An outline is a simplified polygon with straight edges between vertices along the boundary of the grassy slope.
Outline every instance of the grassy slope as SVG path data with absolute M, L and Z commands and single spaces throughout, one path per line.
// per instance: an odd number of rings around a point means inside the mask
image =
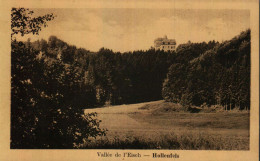
M 217 129 L 215 128 L 224 129 L 243 129 L 248 130 L 249 128 L 249 113 L 241 112 L 239 113 L 174 113 L 166 114 L 168 113 L 155 115 L 156 114 L 146 114 L 148 115 L 141 114 L 131 114 L 130 116 L 135 119 L 141 122 L 149 122 L 150 124 L 162 126 L 189 128 L 208 128 Z
M 91 112 L 95 111 L 99 114 L 98 118 L 102 120 L 101 127 L 106 128 L 109 130 L 106 137 L 91 143 L 85 145 L 86 148 L 98 148 L 129 149 L 140 149 L 144 148 L 149 149 L 208 149 L 216 150 L 218 149 L 235 150 L 249 149 L 249 113 L 244 111 L 242 112 L 229 112 L 199 113 L 176 112 L 173 108 L 179 108 L 179 105 L 163 102 L 165 101 L 156 101 L 154 102 L 129 105 L 114 106 L 96 109 L 89 109 L 85 112 Z

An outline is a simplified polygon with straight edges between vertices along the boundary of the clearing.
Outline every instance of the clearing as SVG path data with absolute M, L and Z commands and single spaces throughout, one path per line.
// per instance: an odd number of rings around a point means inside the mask
M 189 135 L 190 139 L 199 138 L 209 138 L 209 140 L 217 142 L 221 145 L 220 149 L 226 149 L 249 150 L 249 119 L 250 113 L 246 111 L 213 112 L 208 113 L 202 112 L 198 113 L 178 112 L 169 107 L 178 105 L 170 103 L 172 105 L 161 100 L 162 101 L 156 101 L 136 104 L 112 106 L 85 110 L 86 113 L 97 112 L 98 116 L 98 119 L 102 120 L 100 127 L 108 130 L 106 137 L 110 140 L 117 138 L 122 140 L 133 137 L 140 138 L 151 141 L 159 141 L 163 139 L 167 136 L 175 135 L 180 137 Z M 202 147 L 188 147 L 187 149 L 205 149 Z

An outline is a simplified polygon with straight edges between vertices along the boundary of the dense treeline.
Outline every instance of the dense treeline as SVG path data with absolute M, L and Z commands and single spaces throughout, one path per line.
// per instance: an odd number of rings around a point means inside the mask
M 211 105 L 222 105 L 227 109 L 231 109 L 237 107 L 241 109 L 249 109 L 250 87 L 250 30 L 247 30 L 231 40 L 220 43 L 214 41 L 198 43 L 188 43 L 179 45 L 176 52 L 167 52 L 151 49 L 144 51 L 137 51 L 122 53 L 102 48 L 97 52 L 93 52 L 80 48 L 79 49 L 66 43 L 54 36 L 51 36 L 48 41 L 43 40 L 34 42 L 27 41 L 26 45 L 31 46 L 40 53 L 37 57 L 50 65 L 57 63 L 63 65 L 67 68 L 75 68 L 74 74 L 78 76 L 78 82 L 73 82 L 79 85 L 71 94 L 71 100 L 83 108 L 113 104 L 118 104 L 142 102 L 163 99 L 185 105 L 190 105 L 201 106 L 202 104 Z
M 250 30 L 242 32 L 239 36 L 235 37 L 231 40 L 220 43 L 216 43 L 211 49 L 205 50 L 201 50 L 197 57 L 191 59 L 190 57 L 182 62 L 175 61 L 170 67 L 167 78 L 164 82 L 162 93 L 165 100 L 182 104 L 189 108 L 191 104 L 197 106 L 206 105 L 222 105 L 226 110 L 230 110 L 234 108 L 243 109 L 250 109 Z M 191 51 L 185 52 L 185 54 L 191 53 Z
M 163 80 L 165 79 L 170 65 L 174 63 L 176 55 L 175 52 L 156 51 L 152 49 L 145 51 L 137 51 L 124 53 L 114 52 L 111 50 L 102 48 L 96 53 L 81 48 L 77 49 L 75 46 L 71 46 L 54 36 L 51 36 L 48 41 L 42 40 L 33 42 L 27 41 L 25 46 L 31 46 L 34 50 L 38 51 L 38 59 L 46 62 L 50 66 L 59 62 L 58 64 L 63 65 L 68 68 L 76 68 L 75 75 L 80 75 L 78 79 L 79 88 L 74 90 L 82 94 L 82 91 L 88 90 L 88 92 L 91 97 L 74 95 L 76 94 L 71 92 L 71 98 L 76 98 L 75 102 L 81 102 L 82 109 L 95 106 L 100 106 L 108 104 L 115 104 L 132 103 L 162 99 L 161 92 Z

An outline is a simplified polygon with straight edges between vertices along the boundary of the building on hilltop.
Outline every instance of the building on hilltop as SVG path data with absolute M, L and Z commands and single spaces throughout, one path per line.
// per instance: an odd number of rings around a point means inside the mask
M 154 46 L 155 50 L 159 50 L 170 51 L 175 51 L 176 49 L 176 43 L 175 39 L 168 39 L 166 35 L 162 38 L 158 38 L 154 40 Z

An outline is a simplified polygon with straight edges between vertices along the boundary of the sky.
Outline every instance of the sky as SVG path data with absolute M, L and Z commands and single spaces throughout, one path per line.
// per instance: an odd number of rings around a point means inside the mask
M 51 35 L 55 36 L 71 45 L 78 47 L 84 48 L 91 51 L 97 51 L 103 47 L 122 52 L 137 50 L 145 50 L 154 45 L 154 39 L 165 36 L 166 34 L 169 39 L 175 39 L 178 45 L 189 41 L 194 42 L 207 42 L 211 40 L 220 41 L 228 40 L 241 33 L 240 32 L 250 28 L 250 14 L 249 10 L 210 10 L 200 9 L 196 10 L 180 9 L 124 9 L 106 9 L 102 8 L 88 9 L 35 9 L 34 7 L 35 16 L 43 15 L 48 13 L 52 13 L 56 16 L 54 20 L 48 22 L 48 27 L 42 29 L 38 36 L 32 35 L 27 35 L 22 38 L 18 37 L 17 39 L 24 40 L 31 39 L 31 41 L 42 39 L 48 40 Z

